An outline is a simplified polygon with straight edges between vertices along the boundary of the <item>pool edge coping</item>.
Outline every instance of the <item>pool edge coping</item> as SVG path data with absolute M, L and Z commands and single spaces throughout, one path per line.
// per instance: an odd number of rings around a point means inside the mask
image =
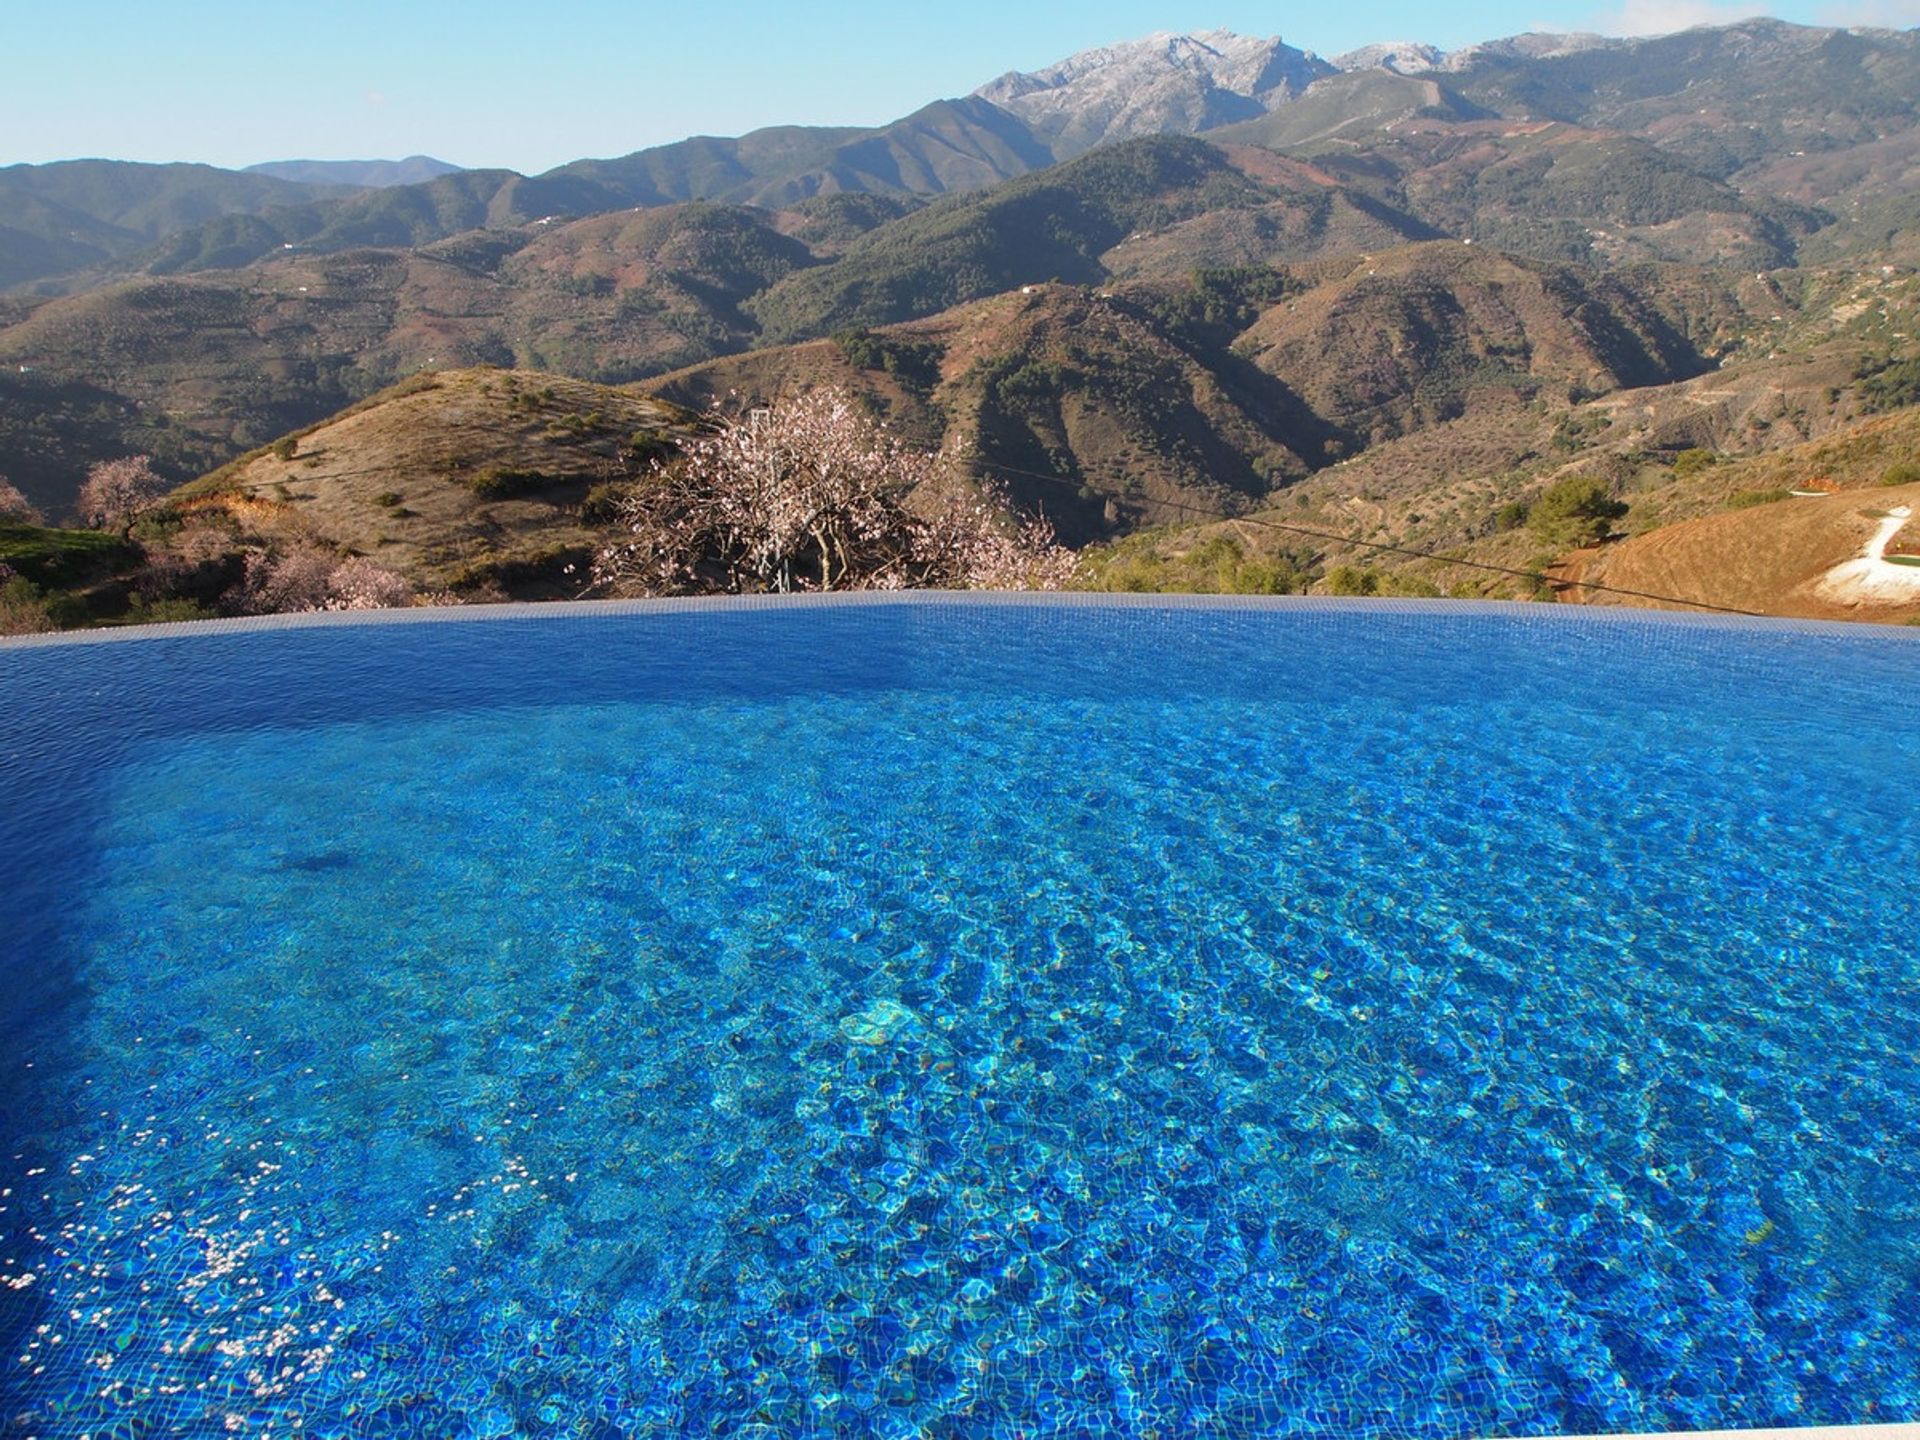
M 1510 1440 L 1920 1440 L 1920 1421 L 1810 1424 L 1803 1427 L 1764 1427 L 1748 1429 L 1718 1429 L 1695 1431 L 1592 1433 L 1514 1437 Z
M 574 619 L 637 615 L 901 607 L 1009 608 L 1147 610 L 1500 617 L 1546 619 L 1549 624 L 1671 626 L 1694 630 L 1893 637 L 1892 643 L 1920 643 L 1920 627 L 1873 624 L 1855 621 L 1684 612 L 1621 606 L 1565 605 L 1531 601 L 1224 595 L 1193 593 L 1148 594 L 1075 591 L 975 591 L 905 590 L 491 603 L 288 613 L 140 624 L 0 637 L 0 651 L 180 638 L 186 636 L 405 624 L 480 623 L 547 617 Z

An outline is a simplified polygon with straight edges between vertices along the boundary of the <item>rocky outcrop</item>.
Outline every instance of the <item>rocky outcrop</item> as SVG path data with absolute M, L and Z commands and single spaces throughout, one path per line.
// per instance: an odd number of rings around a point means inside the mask
M 1193 134 L 1257 116 L 1303 91 L 1314 80 L 1334 72 L 1334 67 L 1314 54 L 1288 46 L 1277 37 L 1255 39 L 1222 30 L 1186 34 L 1158 33 L 1143 40 L 1093 48 L 1034 73 L 1010 72 L 974 93 L 1020 117 L 1063 158 L 1109 140 L 1162 133 Z

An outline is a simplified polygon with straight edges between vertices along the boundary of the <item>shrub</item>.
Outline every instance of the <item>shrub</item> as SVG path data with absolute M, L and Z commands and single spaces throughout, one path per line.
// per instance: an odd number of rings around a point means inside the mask
M 1509 532 L 1520 528 L 1527 523 L 1531 507 L 1524 500 L 1515 500 L 1499 508 L 1495 513 L 1493 522 L 1496 532 Z
M 1401 573 L 1383 576 L 1381 593 L 1398 597 L 1421 598 L 1440 598 L 1442 592 L 1433 582 L 1421 576 Z
M 1682 450 L 1675 458 L 1673 465 L 1674 476 L 1678 479 L 1687 479 L 1717 465 L 1721 459 L 1713 450 L 1697 447 Z
M 1558 421 L 1549 443 L 1554 450 L 1569 452 L 1579 449 L 1592 439 L 1612 427 L 1613 421 L 1609 416 L 1597 410 L 1589 410 L 1584 412 L 1563 414 Z M 1576 387 L 1570 403 L 1579 404 L 1593 397 Z
M 174 597 L 150 600 L 143 595 L 137 593 L 130 598 L 127 619 L 128 623 L 174 623 L 215 618 L 215 612 L 191 598 Z
M 297 437 L 287 436 L 275 441 L 271 448 L 271 452 L 275 458 L 283 462 L 292 460 L 298 452 L 298 442 Z
M 613 524 L 618 520 L 621 504 L 633 489 L 630 484 L 617 481 L 607 481 L 596 484 L 590 488 L 582 503 L 581 518 L 584 524 L 596 526 Z
M 385 491 L 373 497 L 373 503 L 380 508 L 390 509 L 403 504 L 404 496 L 398 492 Z
M 1920 463 L 1902 462 L 1891 466 L 1882 473 L 1879 483 L 1883 486 L 1896 486 L 1920 483 Z
M 1561 547 L 1587 545 L 1603 540 L 1610 533 L 1611 522 L 1627 515 L 1630 506 L 1612 498 L 1603 481 L 1591 476 L 1571 476 L 1556 482 L 1531 506 L 1527 522 L 1530 529 L 1543 540 Z
M 1888 358 L 1864 361 L 1856 370 L 1856 377 L 1861 380 L 1859 391 L 1863 409 L 1870 413 L 1890 410 L 1920 403 L 1920 356 L 1896 360 Z
M 657 461 L 663 462 L 678 453 L 678 446 L 668 437 L 644 429 L 634 431 L 627 441 L 626 451 L 630 462 L 636 466 L 643 466 Z
M 57 628 L 40 590 L 24 577 L 16 574 L 0 563 L 0 636 L 13 636 L 46 632 Z
M 1298 594 L 1313 579 L 1311 554 L 1281 551 L 1270 555 L 1249 555 L 1238 538 L 1218 534 L 1187 550 L 1167 553 L 1165 534 L 1148 531 L 1082 553 L 1079 584 L 1094 591 L 1148 593 Z
M 0 477 L 0 521 L 37 526 L 44 524 L 44 518 L 40 511 L 28 501 L 22 492 L 4 477 Z
M 1728 498 L 1726 505 L 1728 509 L 1744 509 L 1792 498 L 1792 491 L 1782 488 L 1761 490 L 1749 490 L 1737 492 Z
M 464 482 L 475 495 L 484 499 L 502 499 L 525 494 L 542 488 L 549 483 L 549 477 L 539 472 L 512 468 L 495 466 L 464 476 Z
M 1370 567 L 1358 567 L 1350 565 L 1340 565 L 1327 572 L 1324 582 L 1326 593 L 1333 596 L 1354 597 L 1374 596 L 1380 593 L 1381 583 L 1379 573 Z

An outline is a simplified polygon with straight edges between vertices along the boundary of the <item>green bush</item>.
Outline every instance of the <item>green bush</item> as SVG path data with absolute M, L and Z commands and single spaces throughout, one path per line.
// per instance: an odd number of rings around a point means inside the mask
M 280 461 L 289 461 L 294 458 L 298 450 L 298 438 L 293 436 L 286 436 L 274 442 L 271 448 L 273 456 Z
M 1351 597 L 1377 596 L 1381 589 L 1381 579 L 1379 573 L 1371 567 L 1357 567 L 1350 565 L 1340 565 L 1326 573 L 1325 584 L 1327 593 L 1334 596 Z
M 1792 491 L 1782 488 L 1762 490 L 1749 490 L 1738 492 L 1729 497 L 1726 503 L 1727 509 L 1743 509 L 1788 499 L 1792 497 Z
M 889 338 L 879 342 L 879 368 L 897 380 L 903 388 L 924 399 L 930 396 L 940 380 L 940 364 L 944 352 L 937 343 Z
M 1527 524 L 1531 508 L 1527 501 L 1515 500 L 1499 508 L 1494 515 L 1494 527 L 1497 532 L 1508 532 L 1518 529 Z
M 0 635 L 18 635 L 73 628 L 84 625 L 88 618 L 84 602 L 77 596 L 44 590 L 22 575 L 8 576 L 0 586 Z
M 584 524 L 597 526 L 614 524 L 618 519 L 620 503 L 632 488 L 625 482 L 611 481 L 597 484 L 590 488 L 582 503 L 581 518 Z
M 1891 466 L 1883 472 L 1879 482 L 1883 486 L 1896 486 L 1920 483 L 1920 463 L 1902 462 Z
M 549 477 L 539 472 L 495 466 L 461 477 L 468 488 L 481 499 L 503 499 L 526 494 L 544 488 L 549 482 Z
M 1402 573 L 1383 576 L 1381 593 L 1398 597 L 1421 598 L 1440 598 L 1442 593 L 1436 584 L 1420 576 Z
M 627 455 L 635 466 L 643 466 L 657 462 L 664 462 L 680 452 L 678 446 L 671 438 L 646 430 L 636 430 L 629 438 L 627 444 Z
M 149 599 L 136 593 L 130 598 L 128 611 L 125 618 L 127 623 L 174 623 L 215 618 L 215 612 L 195 600 L 188 598 L 167 598 Z
M 0 637 L 39 633 L 59 628 L 50 615 L 41 591 L 23 576 L 7 575 L 0 581 Z
M 1564 548 L 1598 543 L 1610 533 L 1611 522 L 1626 516 L 1629 505 L 1612 498 L 1604 482 L 1592 476 L 1571 476 L 1556 482 L 1531 507 L 1527 522 L 1530 529 L 1544 541 Z
M 1856 377 L 1860 379 L 1859 393 L 1863 409 L 1870 413 L 1891 410 L 1920 403 L 1920 356 L 1897 360 L 1886 357 L 1881 359 L 1863 361 L 1856 371 Z
M 1571 414 L 1565 415 L 1559 420 L 1549 441 L 1555 450 L 1566 453 L 1579 449 L 1589 440 L 1611 427 L 1611 419 L 1597 411 L 1590 411 L 1577 416 Z M 1582 403 L 1588 396 L 1577 390 L 1570 393 L 1570 403 Z
M 1681 451 L 1675 458 L 1673 465 L 1674 476 L 1678 479 L 1687 479 L 1719 464 L 1720 458 L 1713 450 L 1695 447 Z
M 385 491 L 373 497 L 373 503 L 377 506 L 383 508 L 392 508 L 402 504 L 404 497 L 399 492 Z
M 1249 555 L 1239 539 L 1218 534 L 1184 552 L 1163 553 L 1166 532 L 1144 532 L 1104 546 L 1089 547 L 1081 555 L 1083 587 L 1098 591 L 1135 593 L 1298 594 L 1312 580 L 1310 555 L 1282 551 L 1265 555 Z

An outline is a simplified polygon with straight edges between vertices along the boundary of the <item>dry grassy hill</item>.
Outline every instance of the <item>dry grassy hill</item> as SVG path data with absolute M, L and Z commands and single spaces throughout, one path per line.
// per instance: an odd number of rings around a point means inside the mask
M 1893 510 L 1920 507 L 1920 483 L 1896 487 L 1849 491 L 1712 515 L 1670 526 L 1572 560 L 1555 572 L 1562 577 L 1659 595 L 1674 595 L 1771 616 L 1893 622 L 1920 621 L 1920 567 L 1881 572 L 1895 583 L 1862 587 L 1833 572 L 1858 559 Z M 1631 604 L 1653 608 L 1688 608 L 1575 587 L 1562 598 L 1593 604 Z M 1904 528 L 1896 540 L 1912 543 Z
M 540 373 L 477 368 L 420 376 L 183 488 L 178 497 L 202 519 L 222 512 L 244 531 L 284 542 L 295 538 L 370 558 L 425 591 L 492 591 L 526 597 L 577 594 L 597 536 L 581 510 L 593 485 L 665 450 L 687 427 L 683 413 L 655 398 Z
M 1903 507 L 1920 510 L 1920 411 L 1911 409 L 1860 423 L 1818 441 L 1714 467 L 1691 486 L 1690 518 L 1594 551 L 1578 552 L 1555 571 L 1560 576 L 1776 615 L 1810 618 L 1897 621 L 1920 618 L 1920 568 L 1906 593 L 1897 582 L 1869 588 L 1828 581 L 1831 570 L 1857 558 L 1889 517 Z M 1920 523 L 1911 523 L 1895 532 L 1888 553 L 1920 552 Z M 1616 597 L 1573 590 L 1566 598 L 1616 604 Z

